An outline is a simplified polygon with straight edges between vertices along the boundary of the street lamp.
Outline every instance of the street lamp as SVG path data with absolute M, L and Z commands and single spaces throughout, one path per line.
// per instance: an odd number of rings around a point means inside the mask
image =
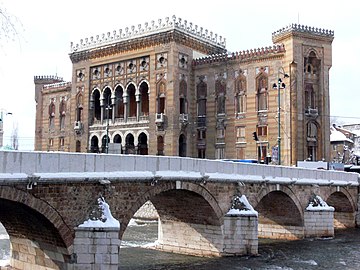
M 4 119 L 4 112 L 6 116 L 7 115 L 12 115 L 12 113 L 0 108 L 0 147 L 4 146 L 3 145 L 3 137 L 4 131 L 3 127 Z
M 286 85 L 285 84 L 282 80 L 282 78 L 288 78 L 289 76 L 290 75 L 286 74 L 282 66 L 278 70 L 277 83 L 274 83 L 273 86 L 274 89 L 277 89 L 278 93 L 278 139 L 277 137 L 278 145 L 278 165 L 281 165 L 281 106 L 280 91 L 281 89 L 285 89 Z

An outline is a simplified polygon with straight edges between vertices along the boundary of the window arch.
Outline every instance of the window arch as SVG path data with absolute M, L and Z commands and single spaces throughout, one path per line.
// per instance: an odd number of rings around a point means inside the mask
M 256 81 L 257 81 L 257 110 L 259 111 L 268 110 L 268 80 L 267 76 L 263 73 L 261 73 L 258 77 Z
M 99 140 L 97 136 L 93 136 L 90 141 L 90 152 L 93 153 L 98 153 L 99 151 Z
M 206 116 L 206 109 L 207 91 L 207 85 L 200 77 L 200 81 L 197 85 L 197 110 L 198 116 Z
M 247 93 L 246 84 L 246 79 L 244 75 L 240 75 L 235 81 L 235 113 L 238 114 L 245 113 L 246 111 L 246 97 Z
M 49 112 L 48 110 L 49 114 L 49 128 L 52 129 L 54 128 L 54 124 L 55 112 L 55 100 L 56 99 L 52 98 L 49 105 Z
M 103 95 L 103 119 L 108 119 L 108 120 L 112 119 L 112 107 L 111 94 L 112 96 L 111 89 L 108 87 L 107 86 L 104 90 Z
M 221 79 L 217 79 L 215 83 L 216 101 L 217 114 L 225 114 L 226 110 L 225 106 L 226 104 L 226 82 L 223 80 Z
M 123 91 L 123 87 L 119 85 L 115 88 L 115 104 L 114 106 L 115 118 L 124 118 L 124 101 L 123 96 L 124 92 Z
M 166 85 L 164 81 L 160 81 L 157 86 L 157 113 L 165 113 L 166 91 Z
M 184 78 L 180 81 L 179 86 L 179 105 L 180 109 L 179 113 L 182 114 L 187 114 L 187 84 Z
M 62 131 L 65 127 L 65 123 L 66 109 L 66 102 L 65 97 L 62 97 L 61 100 L 59 108 L 60 122 L 60 128 Z
M 147 135 L 143 132 L 139 134 L 138 141 L 138 154 L 141 155 L 148 155 L 148 139 Z
M 134 136 L 134 135 L 130 133 L 128 134 L 127 135 L 125 139 L 125 154 L 135 154 Z
M 140 85 L 139 89 L 140 97 L 140 101 L 141 115 L 144 116 L 148 116 L 149 114 L 149 88 L 147 83 L 146 82 L 142 82 Z
M 93 116 L 94 120 L 101 120 L 101 114 L 100 97 L 100 93 L 99 89 L 95 89 L 92 94 L 91 97 L 90 104 L 91 102 L 91 107 L 93 110 Z
M 135 85 L 131 83 L 131 84 L 128 85 L 127 88 L 128 104 L 127 103 L 128 111 L 128 116 L 131 117 L 136 117 L 137 111 L 137 107 L 135 93 L 136 95 L 136 89 Z
M 76 121 L 82 121 L 82 117 L 83 103 L 83 96 L 80 92 L 76 97 Z

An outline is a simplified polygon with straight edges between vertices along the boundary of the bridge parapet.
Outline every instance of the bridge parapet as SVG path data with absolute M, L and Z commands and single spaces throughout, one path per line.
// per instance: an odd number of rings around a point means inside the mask
M 323 185 L 350 186 L 358 186 L 358 175 L 354 173 L 279 166 L 239 163 L 226 161 L 173 157 L 126 155 L 112 155 L 75 153 L 0 151 L 0 181 L 21 181 L 26 180 L 30 177 L 38 177 L 40 181 L 74 181 L 89 180 L 110 179 L 119 180 L 123 179 L 150 180 L 157 179 L 176 180 L 221 181 L 244 182 L 261 182 L 277 184 L 289 184 L 310 185 L 314 184 Z

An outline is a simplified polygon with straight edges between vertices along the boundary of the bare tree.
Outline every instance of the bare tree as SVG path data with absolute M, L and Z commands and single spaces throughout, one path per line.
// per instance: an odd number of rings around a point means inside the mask
M 2 6 L 0 1 L 0 46 L 2 46 L 3 42 L 14 41 L 18 39 L 20 37 L 18 30 L 23 27 L 21 23 L 16 16 L 9 14 L 6 9 Z

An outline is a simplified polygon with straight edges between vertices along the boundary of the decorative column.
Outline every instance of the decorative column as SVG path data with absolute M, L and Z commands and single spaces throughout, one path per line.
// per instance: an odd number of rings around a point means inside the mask
M 140 94 L 136 94 L 136 107 L 137 105 L 136 110 L 136 121 L 139 122 L 140 115 L 141 105 L 140 99 L 141 95 Z
M 104 98 L 101 98 L 100 101 L 101 113 L 101 117 L 100 121 L 101 125 L 103 124 L 104 116 L 104 111 L 105 107 L 104 104 Z
M 128 96 L 127 92 L 124 92 L 123 96 L 124 110 L 124 121 L 127 122 L 128 112 L 129 108 L 128 107 Z

